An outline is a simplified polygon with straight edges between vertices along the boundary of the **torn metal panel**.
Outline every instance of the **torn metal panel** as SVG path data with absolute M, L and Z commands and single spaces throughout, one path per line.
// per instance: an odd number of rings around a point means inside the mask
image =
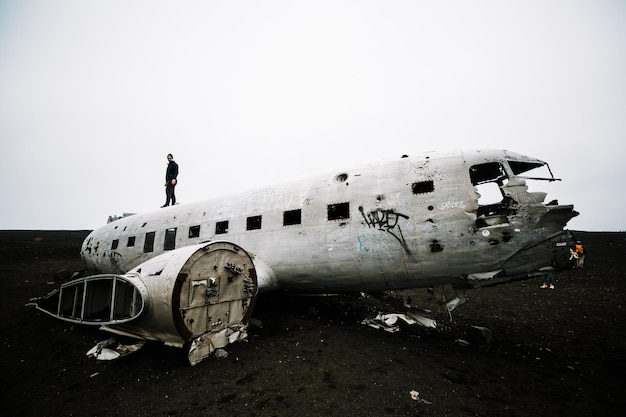
M 240 324 L 227 327 L 217 332 L 208 332 L 203 334 L 192 340 L 189 348 L 188 357 L 190 364 L 193 366 L 210 355 L 215 351 L 231 343 L 247 339 L 246 326 Z
M 141 341 L 131 344 L 124 344 L 117 342 L 115 339 L 111 338 L 98 343 L 86 353 L 87 356 L 92 357 L 98 360 L 112 360 L 129 355 L 129 354 L 134 353 L 143 347 L 146 341 Z
M 400 330 L 400 320 L 409 325 L 419 324 L 424 327 L 436 329 L 436 324 L 435 320 L 431 319 L 415 310 L 406 313 L 407 314 L 391 313 L 385 314 L 379 313 L 375 318 L 364 319 L 361 323 L 377 329 L 384 330 L 391 333 L 394 333 Z

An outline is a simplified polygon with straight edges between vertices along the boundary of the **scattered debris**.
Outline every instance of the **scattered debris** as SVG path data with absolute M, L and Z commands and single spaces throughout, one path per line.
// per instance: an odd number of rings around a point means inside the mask
M 416 390 L 411 390 L 410 393 L 412 400 L 420 402 L 426 404 L 430 405 L 433 403 L 429 401 L 421 398 L 419 396 L 419 392 L 415 391 Z
M 393 313 L 389 314 L 383 314 L 379 313 L 375 318 L 363 320 L 361 323 L 377 329 L 381 329 L 386 331 L 392 333 L 396 332 L 400 330 L 399 324 L 397 324 L 399 319 L 403 320 L 405 322 L 410 325 L 416 324 L 418 322 L 407 315 L 403 314 L 397 314 Z
M 219 348 L 221 349 L 216 349 L 214 352 L 214 356 L 217 358 L 225 358 L 228 356 L 228 352 L 226 350 Z
M 375 318 L 364 319 L 361 323 L 377 329 L 381 329 L 391 333 L 396 332 L 400 330 L 399 319 L 410 325 L 418 324 L 424 327 L 432 328 L 436 328 L 436 321 L 425 316 L 420 312 L 414 309 L 404 314 L 395 313 L 383 314 L 379 313 Z
M 115 339 L 112 338 L 107 340 L 99 342 L 92 348 L 88 351 L 86 355 L 92 357 L 96 358 L 98 360 L 111 360 L 116 359 L 121 355 L 115 351 L 107 348 L 115 343 Z
M 85 354 L 98 360 L 113 360 L 128 355 L 137 351 L 145 344 L 145 341 L 139 341 L 136 343 L 127 345 L 116 342 L 114 337 L 98 343 Z M 115 348 L 110 347 L 115 345 Z
M 467 340 L 461 339 L 456 339 L 455 342 L 458 345 L 464 347 L 469 347 L 470 345 L 470 344 Z

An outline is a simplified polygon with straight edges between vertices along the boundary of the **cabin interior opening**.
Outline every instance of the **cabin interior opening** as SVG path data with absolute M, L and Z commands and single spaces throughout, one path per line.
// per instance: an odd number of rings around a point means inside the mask
M 293 210 L 285 211 L 283 214 L 283 226 L 297 225 L 301 224 L 301 209 L 296 209 L 298 210 Z
M 171 250 L 175 249 L 175 244 L 176 238 L 177 228 L 167 228 L 166 231 L 164 241 L 164 250 Z
M 146 253 L 153 252 L 154 248 L 154 244 L 155 236 L 156 232 L 147 232 L 146 235 L 144 244 L 144 248 L 143 252 Z
M 349 209 L 349 202 L 344 202 L 346 203 L 330 204 L 327 206 L 328 220 L 335 220 L 346 219 L 350 218 Z
M 216 223 L 215 234 L 226 234 L 228 231 L 229 226 L 229 222 L 227 221 L 220 221 Z
M 190 226 L 189 229 L 189 238 L 196 238 L 200 236 L 200 225 L 196 225 L 194 226 Z
M 251 230 L 256 230 L 261 229 L 262 220 L 262 216 L 258 215 L 260 216 L 252 216 L 247 218 L 247 223 L 246 230 L 250 231 Z

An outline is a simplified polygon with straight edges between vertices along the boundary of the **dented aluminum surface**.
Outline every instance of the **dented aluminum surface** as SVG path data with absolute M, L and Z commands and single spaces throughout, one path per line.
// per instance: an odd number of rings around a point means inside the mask
M 256 291 L 280 290 L 305 293 L 367 292 L 452 284 L 458 292 L 447 304 L 449 311 L 465 301 L 465 289 L 497 284 L 530 277 L 544 270 L 565 264 L 561 250 L 569 245 L 571 237 L 564 227 L 577 214 L 571 205 L 561 205 L 555 200 L 546 203 L 546 191 L 529 191 L 528 184 L 557 181 L 546 162 L 504 150 L 468 150 L 451 152 L 434 152 L 314 175 L 274 186 L 186 205 L 180 205 L 119 218 L 92 232 L 83 243 L 81 256 L 91 271 L 123 277 L 120 282 L 141 281 L 150 295 L 144 298 L 147 312 L 126 323 L 105 323 L 108 330 L 178 345 L 189 341 L 192 345 L 190 360 L 245 334 L 245 319 L 231 323 L 231 309 L 239 316 L 246 316 L 251 310 L 250 304 L 243 308 L 234 303 L 216 307 L 211 303 L 229 289 L 215 286 L 210 271 L 182 280 L 180 271 L 171 271 L 167 263 L 180 259 L 187 263 L 199 243 L 223 240 L 246 254 L 249 264 L 239 273 L 240 264 L 223 263 L 223 269 L 234 277 L 255 276 L 249 280 L 242 279 L 233 300 L 251 300 Z

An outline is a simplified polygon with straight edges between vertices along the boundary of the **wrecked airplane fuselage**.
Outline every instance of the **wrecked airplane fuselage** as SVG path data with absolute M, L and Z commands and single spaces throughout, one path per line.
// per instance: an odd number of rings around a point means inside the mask
M 122 288 L 134 283 L 132 277 L 142 277 L 153 258 L 188 259 L 187 246 L 224 239 L 249 255 L 248 268 L 254 269 L 259 291 L 279 290 L 303 293 L 365 292 L 415 288 L 452 284 L 460 293 L 446 304 L 450 310 L 465 301 L 464 290 L 530 277 L 559 266 L 559 248 L 569 246 L 572 238 L 563 228 L 577 214 L 571 205 L 559 205 L 555 200 L 545 204 L 546 192 L 529 192 L 527 181 L 556 181 L 546 162 L 504 150 L 468 150 L 451 152 L 434 152 L 320 174 L 249 192 L 122 217 L 92 232 L 83 243 L 81 255 L 88 268 L 96 272 L 125 276 L 119 282 Z M 162 314 L 146 313 L 124 323 L 106 324 L 107 330 L 177 344 L 199 337 L 197 330 L 180 332 L 188 326 L 182 317 L 192 313 L 165 297 L 171 292 L 148 288 L 144 309 L 149 312 L 164 310 Z M 212 288 L 208 270 L 192 287 L 194 296 Z M 143 279 L 145 287 L 167 279 L 160 274 Z M 215 320 L 195 318 L 203 329 Z M 137 293 L 143 295 L 141 285 L 135 285 Z M 211 305 L 209 298 L 196 303 Z

